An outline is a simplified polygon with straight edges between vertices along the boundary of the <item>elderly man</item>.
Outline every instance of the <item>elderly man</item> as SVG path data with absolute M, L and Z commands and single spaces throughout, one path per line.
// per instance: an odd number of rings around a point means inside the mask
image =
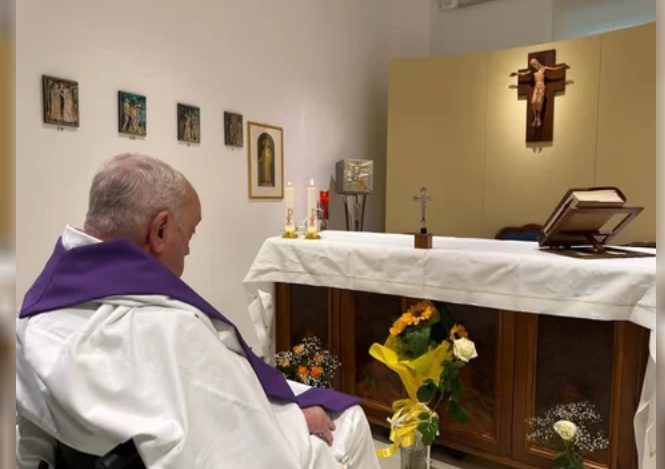
M 253 354 L 234 325 L 180 280 L 191 239 L 202 216 L 198 195 L 183 175 L 161 161 L 146 156 L 122 155 L 106 163 L 94 177 L 84 230 L 67 226 L 44 270 L 26 296 L 16 329 L 17 468 L 37 468 L 40 460 L 53 463 L 55 442 L 85 453 L 101 455 L 122 442 L 133 439 L 146 466 L 177 469 L 192 468 L 336 468 L 372 469 L 379 467 L 367 421 L 355 398 L 331 390 L 311 389 L 285 380 L 282 375 Z

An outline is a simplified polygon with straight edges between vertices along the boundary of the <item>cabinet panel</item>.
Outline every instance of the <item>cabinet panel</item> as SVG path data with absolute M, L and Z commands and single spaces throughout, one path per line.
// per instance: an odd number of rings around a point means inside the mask
M 553 452 L 526 441 L 529 430 L 524 420 L 541 414 L 560 403 L 591 402 L 603 419 L 602 424 L 592 428 L 592 432 L 598 430 L 610 437 L 610 448 L 587 456 L 586 467 L 620 469 L 636 467 L 632 421 L 646 363 L 644 353 L 646 342 L 635 325 L 618 322 L 608 322 L 538 315 L 518 314 L 517 336 L 523 338 L 516 343 L 516 378 L 513 458 L 538 467 L 551 468 Z
M 467 327 L 470 339 L 474 341 L 479 356 L 463 369 L 460 375 L 466 389 L 463 395 L 461 402 L 469 414 L 469 421 L 465 424 L 457 423 L 441 410 L 443 417 L 441 442 L 456 442 L 467 447 L 498 455 L 510 455 L 511 435 L 513 374 L 514 314 L 497 310 L 466 305 L 445 304 L 455 320 Z
M 365 399 L 365 409 L 372 422 L 387 426 L 386 418 L 392 414 L 391 405 L 394 400 L 405 398 L 405 392 L 397 374 L 380 362 L 369 355 L 369 349 L 373 343 L 384 343 L 388 335 L 388 331 L 393 322 L 400 316 L 404 309 L 404 302 L 401 297 L 360 292 L 353 292 L 353 312 L 355 337 L 352 337 L 354 354 L 350 359 L 354 366 L 353 370 L 355 387 L 354 391 L 356 395 Z
M 277 305 L 276 318 L 277 329 L 276 334 L 276 345 L 277 351 L 288 349 L 300 342 L 303 338 L 315 336 L 319 337 L 326 348 L 334 353 L 339 353 L 333 349 L 332 336 L 331 290 L 327 288 L 307 286 L 294 284 L 276 284 L 276 301 Z
M 535 414 L 540 416 L 555 405 L 586 401 L 590 401 L 601 416 L 603 422 L 594 429 L 609 435 L 611 399 L 612 378 L 614 339 L 614 323 L 543 316 L 538 318 L 536 371 Z M 607 466 L 609 462 L 609 451 L 605 450 L 591 455 L 589 459 Z
M 587 467 L 591 469 L 633 469 L 637 467 L 633 423 L 648 357 L 649 331 L 631 323 L 597 321 L 501 311 L 466 305 L 445 304 L 456 321 L 467 326 L 471 338 L 476 344 L 479 356 L 460 374 L 466 388 L 462 403 L 470 414 L 469 423 L 461 425 L 444 416 L 441 427 L 440 444 L 518 468 L 551 468 L 553 453 L 528 443 L 526 419 L 561 403 L 590 400 L 603 417 L 603 431 L 610 436 L 611 448 L 588 459 Z M 386 418 L 392 414 L 391 402 L 406 397 L 401 382 L 395 373 L 369 355 L 369 349 L 374 342 L 383 343 L 394 320 L 415 300 L 396 296 L 296 285 L 276 284 L 276 333 L 278 350 L 289 348 L 306 336 L 320 336 L 330 351 L 340 356 L 342 365 L 334 382 L 335 388 L 364 399 L 363 407 L 371 423 L 387 428 Z

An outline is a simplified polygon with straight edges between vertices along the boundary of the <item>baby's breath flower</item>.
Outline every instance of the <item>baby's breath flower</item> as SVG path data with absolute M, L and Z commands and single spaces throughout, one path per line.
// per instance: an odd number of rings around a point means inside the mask
M 582 455 L 584 455 L 605 449 L 609 446 L 609 439 L 598 428 L 602 422 L 602 418 L 591 403 L 587 401 L 579 403 L 560 404 L 547 411 L 542 417 L 534 417 L 527 420 L 532 432 L 527 437 L 530 442 L 555 450 L 562 450 L 565 444 L 554 428 L 555 423 L 563 420 L 574 423 L 577 428 L 575 436 L 569 443 L 575 451 Z

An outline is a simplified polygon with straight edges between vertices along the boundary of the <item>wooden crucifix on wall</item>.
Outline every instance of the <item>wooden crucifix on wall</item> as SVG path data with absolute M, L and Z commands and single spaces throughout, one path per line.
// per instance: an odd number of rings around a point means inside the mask
M 529 54 L 528 59 L 529 67 L 512 73 L 511 76 L 518 76 L 518 98 L 525 98 L 529 100 L 527 111 L 526 142 L 547 142 L 553 140 L 554 107 L 556 94 L 565 91 L 566 83 L 566 69 L 570 67 L 566 63 L 556 64 L 556 50 L 548 50 Z

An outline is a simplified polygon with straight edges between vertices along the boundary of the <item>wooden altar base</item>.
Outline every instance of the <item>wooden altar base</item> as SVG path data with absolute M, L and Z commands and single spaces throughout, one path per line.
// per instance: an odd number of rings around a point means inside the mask
M 648 358 L 649 331 L 632 323 L 599 321 L 521 313 L 462 305 L 446 304 L 456 320 L 466 325 L 480 355 L 460 373 L 467 389 L 461 402 L 469 413 L 469 422 L 462 426 L 443 416 L 437 443 L 496 462 L 522 469 L 551 468 L 553 454 L 528 442 L 525 420 L 561 402 L 591 401 L 602 416 L 605 434 L 610 438 L 610 448 L 592 456 L 586 463 L 589 469 L 637 469 L 637 461 L 633 425 Z M 383 343 L 390 325 L 415 299 L 353 291 L 300 285 L 276 284 L 276 304 L 277 350 L 286 350 L 308 336 L 318 336 L 343 362 L 334 381 L 335 389 L 364 398 L 364 408 L 370 423 L 387 428 L 393 400 L 406 396 L 396 374 L 370 356 L 368 352 L 373 342 Z

